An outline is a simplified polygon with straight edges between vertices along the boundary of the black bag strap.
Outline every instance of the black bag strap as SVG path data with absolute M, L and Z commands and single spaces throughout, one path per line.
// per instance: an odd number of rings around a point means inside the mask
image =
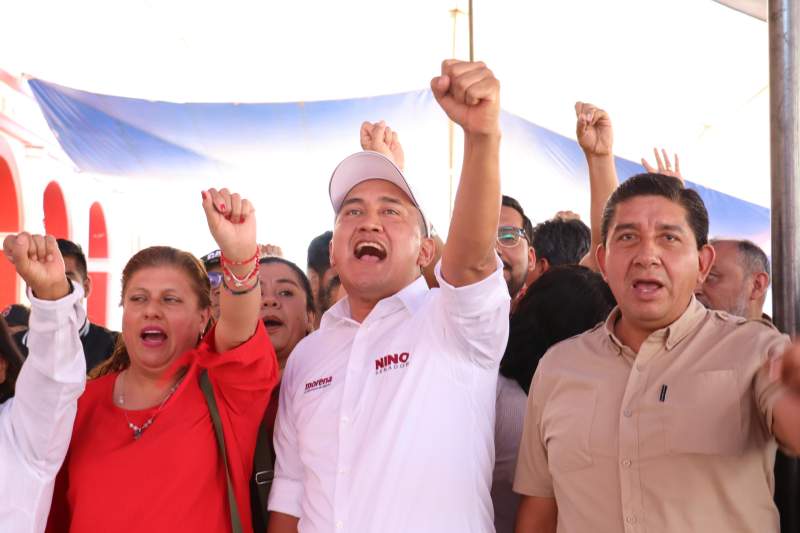
M 269 417 L 265 415 L 259 427 L 254 458 L 254 479 L 262 516 L 266 519 L 267 515 L 267 507 L 269 494 L 274 477 L 274 458 L 275 454 L 271 436 L 269 430 Z
M 243 533 L 241 522 L 229 469 L 223 431 L 222 423 L 211 383 L 205 368 L 201 373 L 199 378 L 200 382 L 200 386 L 208 405 L 215 432 L 218 445 L 225 468 L 227 483 L 227 494 L 230 512 L 231 524 L 233 533 Z

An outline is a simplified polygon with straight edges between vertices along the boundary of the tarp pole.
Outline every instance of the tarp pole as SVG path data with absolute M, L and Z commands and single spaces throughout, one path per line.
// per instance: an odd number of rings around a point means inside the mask
M 473 0 L 469 0 L 468 5 L 468 18 L 469 24 L 468 28 L 469 36 L 469 58 L 470 62 L 474 62 L 474 51 L 473 28 Z
M 800 284 L 798 278 L 800 271 L 800 249 L 797 238 L 800 201 L 800 87 L 798 75 L 800 71 L 800 3 L 795 0 L 769 0 L 768 26 L 769 30 L 771 154 L 771 211 L 773 282 L 773 315 L 776 327 L 794 337 L 800 332 Z M 775 499 L 781 514 L 781 533 L 800 533 L 800 466 L 797 459 L 788 458 L 779 452 L 775 466 L 776 484 Z

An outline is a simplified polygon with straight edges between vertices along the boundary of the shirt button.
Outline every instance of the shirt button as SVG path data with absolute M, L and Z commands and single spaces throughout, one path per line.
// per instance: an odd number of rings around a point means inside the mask
M 630 524 L 632 524 L 636 523 L 636 518 L 633 516 L 629 516 L 626 518 L 626 522 Z
M 622 465 L 626 467 L 630 467 L 631 465 L 632 464 L 630 459 L 625 459 L 622 461 Z
M 346 424 L 349 423 L 349 417 L 345 416 L 341 417 L 341 422 L 342 424 Z
M 347 468 L 341 467 L 343 468 L 339 468 L 338 471 L 339 474 L 346 474 L 348 472 Z
M 632 416 L 632 411 L 627 409 L 626 409 L 623 413 L 625 417 L 629 417 L 628 418 Z
M 344 528 L 344 523 L 341 521 L 337 521 L 336 526 L 337 529 L 340 530 Z
M 641 364 L 636 364 L 636 369 L 641 372 L 643 369 L 643 365 Z

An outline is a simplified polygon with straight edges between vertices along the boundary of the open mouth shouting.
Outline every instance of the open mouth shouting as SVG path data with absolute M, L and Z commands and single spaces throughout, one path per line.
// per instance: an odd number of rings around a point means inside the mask
M 147 326 L 140 331 L 140 338 L 144 346 L 151 348 L 156 348 L 164 345 L 168 337 L 165 331 L 161 328 L 157 326 Z
M 268 315 L 262 318 L 263 323 L 268 332 L 272 332 L 284 325 L 284 321 L 274 315 Z
M 633 280 L 632 287 L 636 295 L 643 299 L 650 299 L 656 297 L 664 287 L 664 284 L 655 278 L 641 278 Z
M 375 241 L 361 241 L 356 244 L 354 251 L 354 255 L 358 260 L 371 263 L 377 263 L 384 260 L 387 256 L 386 248 L 382 244 Z

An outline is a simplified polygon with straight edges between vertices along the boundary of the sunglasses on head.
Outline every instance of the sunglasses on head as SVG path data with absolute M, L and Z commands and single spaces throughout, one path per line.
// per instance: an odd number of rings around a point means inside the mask
M 209 272 L 207 273 L 210 284 L 212 289 L 216 289 L 222 284 L 223 278 L 223 272 Z
M 510 248 L 516 246 L 519 242 L 521 238 L 527 240 L 525 232 L 522 228 L 511 226 L 502 226 L 498 228 L 497 237 L 497 241 L 501 246 Z

